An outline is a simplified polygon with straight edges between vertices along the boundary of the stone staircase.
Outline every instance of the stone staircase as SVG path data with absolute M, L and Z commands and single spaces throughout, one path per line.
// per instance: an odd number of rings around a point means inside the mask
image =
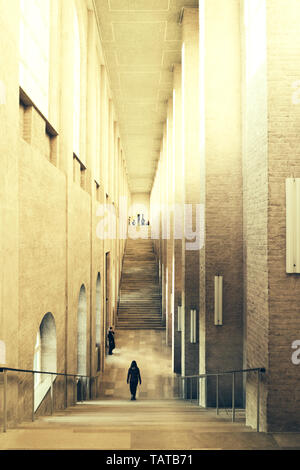
M 161 297 L 159 284 L 157 264 L 153 249 L 153 243 L 151 239 L 128 239 L 125 252 L 123 266 L 117 320 L 117 328 L 142 329 L 163 329 L 161 318 Z

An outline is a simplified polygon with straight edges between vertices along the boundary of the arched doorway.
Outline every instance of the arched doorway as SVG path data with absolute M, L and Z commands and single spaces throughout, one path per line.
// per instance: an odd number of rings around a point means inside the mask
M 79 297 L 78 301 L 77 322 L 77 373 L 80 375 L 87 375 L 87 311 L 87 307 L 86 290 L 83 284 L 80 289 Z M 86 395 L 85 390 L 82 395 L 82 388 L 84 391 L 86 387 L 86 380 L 83 380 L 83 387 L 81 386 L 81 382 L 79 379 L 77 390 L 77 400 L 79 401 L 83 399 Z
M 43 318 L 37 333 L 35 345 L 33 367 L 34 370 L 49 372 L 57 372 L 57 352 L 56 329 L 55 320 L 52 313 L 48 312 Z M 56 376 L 36 373 L 34 376 L 34 411 L 38 408 L 51 386 L 51 381 L 55 379 Z

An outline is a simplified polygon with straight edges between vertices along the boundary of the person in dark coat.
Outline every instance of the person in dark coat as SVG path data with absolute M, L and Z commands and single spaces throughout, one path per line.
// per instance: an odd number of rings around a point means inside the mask
M 110 355 L 114 354 L 112 352 L 114 348 L 115 350 L 115 343 L 114 336 L 114 332 L 112 327 L 110 327 L 109 330 L 108 335 L 109 351 L 109 355 Z
M 136 400 L 135 395 L 136 397 L 136 392 L 138 384 L 138 381 L 141 385 L 141 380 L 140 371 L 137 365 L 136 361 L 132 361 L 131 365 L 128 371 L 127 380 L 127 385 L 129 382 L 130 386 L 130 390 L 131 394 L 132 395 L 131 400 Z

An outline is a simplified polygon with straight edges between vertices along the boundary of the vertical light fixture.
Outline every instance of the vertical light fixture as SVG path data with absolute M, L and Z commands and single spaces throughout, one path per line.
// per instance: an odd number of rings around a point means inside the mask
M 300 219 L 300 178 L 287 178 L 286 181 L 286 273 L 300 273 Z
M 182 330 L 182 306 L 178 306 L 178 332 L 181 332 Z
M 214 312 L 214 321 L 215 325 L 222 325 L 223 323 L 222 315 L 223 311 L 222 306 L 223 308 L 223 276 L 216 275 L 214 283 L 215 285 Z
M 190 310 L 190 343 L 196 343 L 196 311 L 197 310 L 194 309 Z

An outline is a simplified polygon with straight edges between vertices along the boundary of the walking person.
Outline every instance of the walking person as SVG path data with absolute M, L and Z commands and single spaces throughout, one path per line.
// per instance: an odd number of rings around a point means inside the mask
M 108 337 L 109 352 L 109 356 L 110 355 L 114 354 L 112 352 L 114 348 L 115 350 L 115 345 L 114 332 L 112 327 L 110 327 L 108 333 L 107 337 Z
M 141 380 L 140 371 L 137 365 L 136 361 L 132 361 L 131 365 L 128 371 L 127 380 L 127 385 L 129 382 L 130 386 L 130 390 L 131 394 L 132 395 L 131 400 L 136 400 L 135 395 L 136 397 L 136 392 L 138 384 L 138 381 L 141 385 Z

